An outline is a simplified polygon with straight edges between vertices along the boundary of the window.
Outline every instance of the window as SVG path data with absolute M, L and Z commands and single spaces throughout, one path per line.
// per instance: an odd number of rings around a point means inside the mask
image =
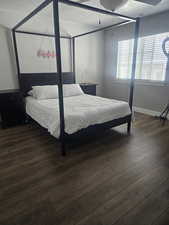
M 139 38 L 137 55 L 136 70 L 136 79 L 148 80 L 157 81 L 164 81 L 165 79 L 166 67 L 167 62 L 167 58 L 164 54 L 162 49 L 162 45 L 163 41 L 169 34 L 163 33 L 165 34 L 160 34 L 143 37 Z M 133 38 L 128 40 L 118 41 L 118 51 L 117 72 L 117 78 L 120 79 L 130 79 L 131 76 L 133 47 L 134 42 Z
M 118 44 L 118 57 L 117 64 L 118 62 L 117 71 L 117 78 L 120 79 L 130 79 L 131 75 L 131 65 L 132 59 L 133 43 L 133 39 L 131 39 L 129 40 L 119 41 Z

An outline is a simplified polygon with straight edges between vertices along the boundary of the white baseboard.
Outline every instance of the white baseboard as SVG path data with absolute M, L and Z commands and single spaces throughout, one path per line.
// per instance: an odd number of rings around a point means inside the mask
M 160 112 L 151 110 L 143 108 L 137 107 L 133 107 L 135 113 L 136 112 L 137 112 L 149 115 L 154 116 L 158 116 L 162 113 Z M 168 118 L 169 120 L 169 116 L 168 114 Z

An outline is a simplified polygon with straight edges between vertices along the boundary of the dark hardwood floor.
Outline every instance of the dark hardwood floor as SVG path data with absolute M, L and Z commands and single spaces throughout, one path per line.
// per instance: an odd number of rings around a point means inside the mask
M 141 114 L 137 114 L 134 124 L 133 131 L 131 136 L 126 135 L 126 126 L 125 126 L 89 137 L 83 138 L 75 144 L 73 141 L 69 143 L 69 150 L 66 157 L 60 156 L 59 145 L 53 137 L 48 134 L 36 124 L 32 124 L 0 130 L 0 225 L 114 225 L 169 225 L 169 122 L 164 126 L 155 118 Z

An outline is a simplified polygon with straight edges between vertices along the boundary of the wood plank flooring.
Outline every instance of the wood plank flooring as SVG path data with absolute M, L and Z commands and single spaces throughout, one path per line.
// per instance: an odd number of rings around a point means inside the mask
M 61 157 L 59 149 L 59 143 L 44 130 L 34 123 L 2 130 L 0 128 L 0 225 L 114 225 L 169 225 L 169 122 L 164 126 L 155 118 L 141 114 L 137 114 L 133 127 L 132 135 L 128 136 L 126 132 L 126 126 L 122 126 L 118 128 L 88 137 L 83 137 L 75 143 L 75 140 L 69 143 L 69 149 L 66 157 Z

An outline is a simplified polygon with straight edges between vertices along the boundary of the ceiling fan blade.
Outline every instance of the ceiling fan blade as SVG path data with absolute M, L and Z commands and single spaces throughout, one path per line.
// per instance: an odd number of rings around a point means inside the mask
M 147 4 L 155 6 L 155 5 L 159 4 L 162 0 L 134 0 L 136 1 Z

